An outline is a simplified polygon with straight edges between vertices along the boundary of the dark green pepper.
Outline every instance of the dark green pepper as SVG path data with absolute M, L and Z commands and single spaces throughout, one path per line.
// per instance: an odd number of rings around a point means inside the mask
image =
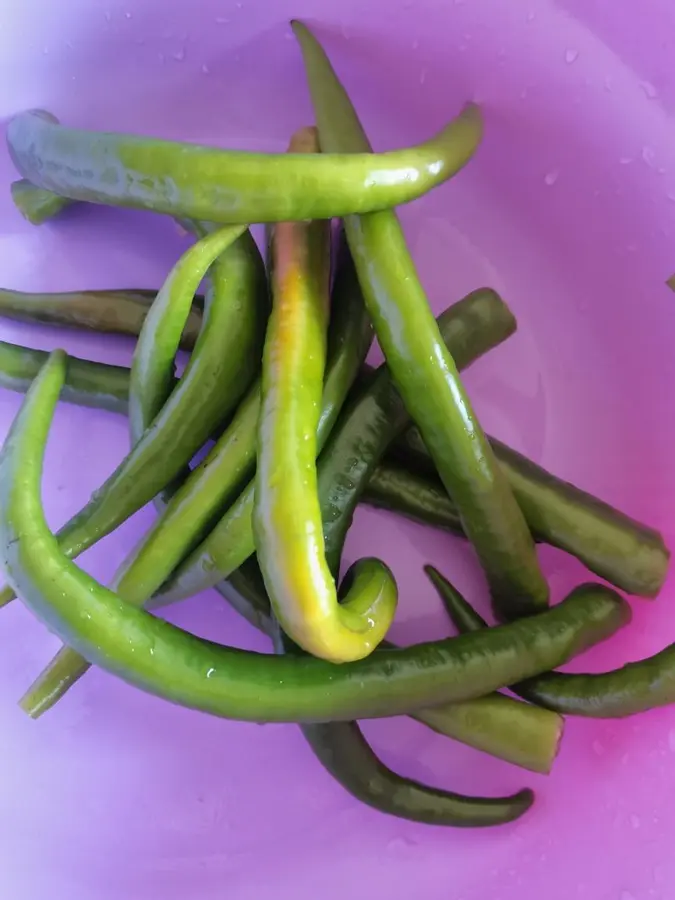
M 595 718 L 620 718 L 675 703 L 675 643 L 650 657 L 609 672 L 588 674 L 549 672 L 511 686 L 512 691 L 530 702 L 560 713 Z M 433 570 L 429 573 L 439 590 L 452 620 L 461 634 L 486 629 L 488 625 L 460 594 L 446 584 L 437 583 Z
M 25 322 L 56 325 L 105 333 L 138 336 L 149 309 L 158 292 L 147 290 L 96 290 L 44 293 L 30 293 L 0 288 L 0 316 Z M 199 306 L 195 305 L 188 316 L 180 344 L 182 349 L 191 350 L 196 342 L 202 323 L 202 315 Z
M 494 452 L 536 540 L 558 547 L 579 559 L 594 573 L 622 590 L 645 597 L 654 597 L 662 587 L 668 571 L 670 553 L 660 533 L 571 484 L 563 481 L 496 439 L 489 438 Z M 408 430 L 394 448 L 394 453 L 398 459 L 428 475 L 435 476 L 435 467 L 417 430 Z M 455 506 L 448 497 L 443 515 L 452 520 Z

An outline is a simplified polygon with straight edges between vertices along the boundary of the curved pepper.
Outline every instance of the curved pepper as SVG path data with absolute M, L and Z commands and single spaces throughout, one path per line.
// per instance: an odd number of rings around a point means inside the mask
M 383 764 L 369 746 L 356 722 L 329 722 L 299 726 L 317 758 L 332 776 L 353 796 L 380 811 L 409 820 L 449 826 L 464 827 L 496 825 L 518 818 L 531 806 L 535 795 L 530 791 L 522 791 L 510 797 L 498 798 L 484 798 L 468 797 L 436 789 L 398 775 Z M 240 608 L 248 607 L 247 619 L 258 611 L 263 615 L 277 652 L 302 653 L 280 630 L 276 621 L 272 621 L 269 601 L 257 562 L 251 559 L 237 572 L 236 605 Z M 475 706 L 477 715 L 482 698 L 464 703 Z M 442 707 L 439 718 L 443 718 L 443 712 L 454 707 Z M 527 707 L 541 713 L 536 707 Z M 501 743 L 509 744 L 508 738 Z
M 531 703 L 564 714 L 595 718 L 621 718 L 675 703 L 675 643 L 647 658 L 604 673 L 570 673 L 548 672 L 513 685 L 510 689 Z M 449 615 L 460 633 L 479 631 L 489 627 L 485 621 L 457 591 L 442 594 Z
M 317 484 L 317 431 L 323 384 L 329 304 L 330 222 L 287 222 L 276 224 L 272 237 L 272 308 L 263 355 L 262 400 L 259 422 L 253 525 L 257 555 L 274 612 L 285 632 L 306 651 L 333 662 L 351 661 L 368 655 L 384 637 L 394 616 L 397 600 L 396 584 L 388 568 L 376 559 L 360 560 L 353 569 L 354 581 L 342 605 L 338 603 L 336 586 L 326 561 Z M 318 153 L 315 129 L 304 129 L 292 136 L 289 152 Z
M 0 288 L 0 317 L 26 322 L 55 325 L 104 333 L 138 336 L 149 309 L 158 292 L 149 290 L 97 290 L 62 292 L 38 292 L 33 293 Z M 191 350 L 197 340 L 202 323 L 201 309 L 193 307 L 186 322 L 180 345 L 183 350 Z
M 141 334 L 134 357 L 130 379 L 144 382 L 143 406 L 130 405 L 130 425 L 136 440 L 132 450 L 85 507 L 58 532 L 64 553 L 75 557 L 110 532 L 171 482 L 235 405 L 254 372 L 267 298 L 262 262 L 251 236 L 236 225 L 206 236 L 187 251 L 172 270 L 146 320 L 143 330 L 154 338 L 146 342 Z M 213 285 L 205 309 L 203 330 L 183 376 L 173 391 L 173 362 L 196 288 L 211 264 L 229 246 L 229 251 L 212 271 Z M 12 599 L 12 592 L 6 588 L 0 591 L 0 606 Z
M 349 518 L 341 514 L 349 507 L 352 511 L 368 481 L 372 468 L 395 436 L 409 425 L 410 419 L 386 368 L 382 368 L 364 392 L 350 406 L 342 418 L 339 437 L 332 435 L 331 466 L 319 458 L 319 497 L 325 497 L 334 510 L 325 517 L 324 529 L 330 529 L 332 521 L 336 528 L 347 530 Z M 207 538 L 177 569 L 158 594 L 157 600 L 162 604 L 193 595 L 227 577 L 245 561 L 255 550 L 251 521 L 254 489 L 250 485 L 240 496 Z M 483 290 L 471 294 L 445 311 L 438 319 L 443 335 L 456 357 L 459 365 L 467 366 L 515 331 L 515 319 L 506 305 L 493 291 Z M 318 434 L 318 447 L 322 446 L 326 435 Z
M 497 798 L 471 797 L 433 788 L 401 776 L 387 768 L 378 758 L 363 736 L 357 722 L 333 722 L 335 723 L 306 725 L 303 730 L 311 741 L 312 750 L 324 767 L 357 799 L 381 811 L 409 820 L 431 824 L 459 827 L 489 827 L 514 821 L 527 812 L 534 802 L 534 793 L 529 789 L 524 789 L 510 796 Z
M 558 751 L 564 725 L 562 718 L 539 707 L 524 703 L 502 694 L 494 693 L 487 696 L 413 711 L 409 716 L 440 734 L 523 768 L 540 773 L 549 773 Z M 256 628 L 274 640 L 278 639 L 279 630 L 271 615 L 270 606 L 256 561 L 252 557 L 218 588 L 227 603 Z M 393 645 L 384 640 L 375 652 L 388 648 L 393 649 Z
M 72 199 L 145 209 L 219 223 L 244 223 L 330 218 L 398 205 L 417 198 L 450 177 L 467 162 L 482 137 L 482 120 L 477 106 L 471 105 L 432 139 L 411 148 L 379 154 L 364 153 L 319 155 L 308 161 L 303 154 L 250 153 L 130 135 L 94 132 L 65 128 L 49 113 L 38 109 L 22 113 L 11 120 L 6 131 L 9 151 L 17 170 L 34 185 Z
M 63 554 L 45 519 L 40 493 L 45 446 L 66 369 L 65 354 L 54 352 L 27 394 L 0 455 L 0 550 L 8 577 L 26 605 L 53 631 L 94 663 L 147 691 L 179 704 L 220 716 L 255 721 L 326 721 L 386 716 L 478 696 L 558 666 L 615 630 L 616 624 L 630 619 L 630 606 L 602 592 L 576 596 L 539 615 L 482 632 L 399 650 L 385 650 L 341 667 L 313 657 L 292 658 L 236 651 L 196 637 L 129 605 L 94 580 Z
M 534 543 L 526 523 L 481 428 L 458 375 L 457 366 L 442 341 L 395 212 L 389 210 L 366 216 L 347 216 L 344 227 L 376 334 L 403 400 L 423 434 L 443 482 L 457 505 L 466 532 L 475 549 L 488 579 L 494 603 L 504 616 L 511 617 L 543 609 L 548 601 L 548 586 L 538 566 Z M 364 152 L 371 148 L 352 105 L 322 48 L 306 27 L 296 21 L 291 24 L 301 46 L 322 146 L 325 151 Z
M 150 530 L 115 575 L 113 590 L 127 602 L 136 606 L 143 606 L 183 557 L 203 535 L 241 482 L 252 473 L 255 463 L 257 422 L 260 404 L 260 384 L 257 380 L 237 411 L 232 421 L 203 462 L 192 471 L 170 499 Z M 330 357 L 324 384 L 324 400 L 320 430 L 324 434 L 330 431 L 351 385 L 372 341 L 372 331 L 348 252 L 341 246 L 332 300 L 335 310 L 329 334 Z M 86 671 L 90 665 L 73 648 L 63 647 L 29 688 L 21 701 L 22 708 L 31 716 L 37 717 L 53 706 Z
M 556 754 L 561 731 L 561 720 L 554 714 L 500 695 L 420 711 L 413 716 L 434 730 L 513 763 L 538 772 L 548 772 Z M 247 405 L 246 401 L 212 452 L 198 468 L 209 473 L 197 497 L 180 489 L 168 504 L 166 514 L 160 517 L 118 576 L 116 591 L 128 602 L 143 597 L 150 583 L 139 575 L 161 580 L 167 566 L 194 533 L 195 513 L 190 511 L 199 498 L 210 503 L 237 466 L 236 453 L 254 452 L 254 424 L 249 430 L 236 427 L 236 422 Z M 366 353 L 372 332 L 348 252 L 342 246 L 333 293 L 331 323 L 329 333 L 329 364 L 324 386 L 324 403 L 319 431 L 330 429 L 346 389 Z M 42 672 L 20 703 L 31 716 L 39 716 L 53 705 L 89 667 L 75 651 L 64 647 Z M 509 331 L 509 311 L 492 292 L 476 292 L 453 309 L 465 309 L 464 334 L 469 345 L 477 331 L 499 337 L 498 321 Z M 269 602 L 263 592 L 244 594 L 248 582 L 241 568 L 230 576 L 237 593 L 226 587 L 225 598 L 266 634 L 272 635 Z M 78 386 L 92 405 L 101 392 L 99 385 L 110 366 L 78 360 L 83 368 Z M 48 355 L 40 351 L 29 351 L 28 366 L 24 367 L 22 391 L 26 391 Z M 455 331 L 456 358 L 470 358 L 470 347 L 463 348 L 462 331 Z M 173 520 L 168 510 L 180 511 L 179 529 L 167 528 Z M 120 395 L 125 400 L 128 389 L 128 370 L 119 370 L 127 377 Z M 68 358 L 66 385 L 70 381 L 74 359 Z M 90 375 L 95 394 L 88 398 L 86 392 Z M 379 469 L 375 470 L 368 488 L 377 482 Z M 4 359 L 0 351 L 0 384 Z M 235 457 L 229 456 L 228 447 L 235 452 Z

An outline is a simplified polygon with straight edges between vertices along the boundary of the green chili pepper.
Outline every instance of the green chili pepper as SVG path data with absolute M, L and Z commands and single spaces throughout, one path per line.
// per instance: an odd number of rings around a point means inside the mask
M 14 204 L 21 213 L 31 224 L 39 225 L 57 215 L 70 204 L 70 200 L 55 193 L 38 188 L 25 179 L 15 181 L 11 185 L 11 194 Z
M 516 688 L 519 693 L 533 703 L 554 710 L 559 709 L 567 714 L 597 718 L 620 718 L 675 703 L 675 644 L 671 644 L 663 650 L 652 656 L 605 673 L 579 674 L 553 672 L 518 683 Z
M 402 777 L 385 767 L 369 746 L 356 722 L 330 722 L 313 725 L 302 725 L 301 730 L 319 761 L 349 793 L 378 810 L 410 820 L 463 827 L 508 821 L 526 811 L 534 798 L 531 792 L 526 792 L 530 802 L 526 804 L 523 791 L 515 797 L 487 799 L 467 797 L 434 789 Z M 284 636 L 271 616 L 270 604 L 257 562 L 252 557 L 236 573 L 237 590 L 230 591 L 235 608 L 241 610 L 249 621 L 259 615 L 278 652 L 303 653 Z M 481 698 L 457 706 L 481 705 Z M 438 718 L 443 719 L 443 711 L 453 707 L 442 707 Z M 471 726 L 468 719 L 466 731 L 471 735 Z M 491 732 L 491 723 L 486 722 L 486 731 Z M 502 744 L 509 744 L 508 737 Z
M 511 689 L 526 700 L 545 708 L 565 714 L 596 718 L 621 718 L 675 703 L 675 643 L 655 655 L 608 672 L 588 674 L 549 672 L 513 685 Z M 487 622 L 456 591 L 442 593 L 448 613 L 461 634 L 488 628 Z
M 87 407 L 104 409 L 114 412 L 127 413 L 130 372 L 127 368 L 94 362 L 69 356 L 67 364 L 66 382 L 62 394 L 64 401 Z M 48 352 L 28 348 L 0 341 L 0 386 L 21 393 L 25 393 L 48 357 Z
M 534 803 L 534 793 L 529 789 L 524 789 L 511 796 L 498 798 L 470 797 L 432 788 L 394 773 L 379 760 L 363 736 L 357 722 L 334 722 L 326 724 L 305 725 L 303 731 L 307 734 L 311 732 L 311 746 L 315 755 L 327 770 L 357 799 L 379 810 L 405 819 L 431 824 L 461 827 L 485 827 L 508 823 L 520 818 Z
M 144 605 L 181 559 L 199 539 L 245 476 L 251 475 L 255 460 L 256 445 L 255 440 L 260 402 L 260 383 L 256 382 L 237 412 L 233 420 L 206 458 L 176 491 L 153 526 L 116 575 L 113 590 L 127 602 L 138 607 Z M 341 247 L 332 298 L 333 314 L 329 336 L 329 361 L 324 386 L 324 402 L 320 432 L 325 433 L 331 429 L 340 408 L 372 341 L 372 330 L 346 246 Z M 74 650 L 65 646 L 46 667 L 21 700 L 21 706 L 30 716 L 37 717 L 50 708 L 87 671 L 88 663 Z
M 259 420 L 253 527 L 258 558 L 275 614 L 285 632 L 306 651 L 333 662 L 353 661 L 369 654 L 386 634 L 396 609 L 397 593 L 395 581 L 387 566 L 374 559 L 361 560 L 353 569 L 354 583 L 343 604 L 338 606 L 336 586 L 326 561 L 322 531 L 316 471 L 317 445 L 316 439 L 326 355 L 330 261 L 330 222 L 282 222 L 275 226 L 272 238 L 272 307 L 263 356 L 261 410 Z M 292 137 L 289 152 L 318 153 L 316 129 L 305 129 Z
M 319 496 L 331 504 L 333 511 L 326 514 L 324 528 L 346 530 L 349 518 L 345 511 L 354 508 L 375 464 L 395 435 L 407 426 L 410 420 L 405 408 L 392 384 L 387 369 L 383 368 L 342 419 L 339 437 L 333 437 L 329 457 L 319 460 Z M 254 489 L 250 485 L 240 496 L 207 538 L 176 570 L 157 596 L 160 602 L 171 602 L 194 594 L 227 577 L 253 553 L 255 548 L 251 522 Z M 516 321 L 503 301 L 493 291 L 478 291 L 452 306 L 438 318 L 442 332 L 460 366 L 466 366 L 513 333 Z M 318 447 L 324 443 L 324 437 L 318 434 Z M 335 542 L 332 546 L 340 546 L 336 536 Z
M 146 316 L 157 292 L 146 290 L 111 290 L 77 291 L 57 293 L 30 293 L 0 288 L 0 316 L 25 322 L 57 325 L 106 333 L 138 336 Z M 191 350 L 196 342 L 201 326 L 202 316 L 199 308 L 193 308 L 188 316 L 180 345 L 182 349 Z
M 346 234 L 378 340 L 404 402 L 420 428 L 445 485 L 457 505 L 466 532 L 474 546 L 488 578 L 494 603 L 500 614 L 510 617 L 539 610 L 548 603 L 548 587 L 540 570 L 529 529 L 476 418 L 453 359 L 443 343 L 418 277 L 396 214 L 390 210 L 368 216 L 348 216 L 345 221 Z M 371 148 L 356 113 L 322 48 L 304 24 L 292 23 L 303 53 L 322 149 L 328 152 L 367 152 Z
M 221 421 L 227 416 L 254 374 L 262 324 L 268 300 L 261 259 L 251 236 L 237 225 L 206 236 L 188 250 L 173 269 L 147 317 L 135 351 L 131 374 L 132 396 L 134 380 L 143 385 L 142 401 L 130 405 L 130 422 L 135 444 L 132 451 L 82 510 L 59 531 L 59 539 L 66 555 L 76 556 L 111 531 L 165 487 L 178 474 Z M 213 285 L 205 311 L 204 327 L 182 379 L 173 392 L 173 361 L 196 288 L 211 263 L 229 245 L 229 252 L 213 267 Z M 9 601 L 13 594 L 7 587 L 0 592 L 0 605 Z
M 576 557 L 598 576 L 627 592 L 645 597 L 655 597 L 663 585 L 668 571 L 670 553 L 661 534 L 573 485 L 563 481 L 496 439 L 490 438 L 493 449 L 536 540 L 558 547 Z M 434 473 L 434 466 L 418 431 L 408 430 L 394 450 L 401 460 L 428 473 Z M 444 515 L 451 520 L 455 506 L 448 498 Z
M 498 688 L 553 669 L 614 631 L 618 622 L 628 622 L 631 607 L 604 591 L 588 589 L 544 613 L 491 630 L 404 649 L 381 651 L 356 662 L 340 666 L 312 657 L 269 656 L 230 649 L 199 638 L 126 603 L 66 558 L 47 525 L 39 493 L 46 442 L 65 373 L 65 354 L 54 351 L 26 396 L 0 455 L 0 552 L 10 581 L 25 603 L 46 625 L 93 663 L 150 692 L 179 704 L 221 716 L 256 721 L 325 721 L 387 716 L 483 695 Z
M 411 148 L 379 154 L 322 154 L 309 161 L 301 154 L 248 153 L 129 135 L 93 132 L 64 128 L 52 114 L 41 110 L 25 112 L 12 119 L 7 128 L 8 150 L 20 174 L 34 185 L 72 199 L 139 208 L 214 222 L 241 223 L 329 218 L 402 204 L 421 196 L 450 177 L 467 162 L 482 137 L 482 120 L 476 105 L 471 105 L 432 139 Z
M 459 535 L 464 535 L 457 511 L 440 481 L 405 468 L 396 462 L 385 459 L 376 468 L 361 499 L 365 504 L 399 514 L 419 523 L 447 530 Z
M 497 693 L 483 697 L 419 710 L 412 713 L 412 717 L 438 733 L 513 764 L 538 773 L 549 773 L 558 751 L 564 725 L 561 716 Z M 250 559 L 218 587 L 219 592 L 234 609 L 255 627 L 273 639 L 277 637 L 278 629 L 272 619 L 269 602 L 254 558 Z M 394 648 L 389 642 L 383 641 L 378 649 Z

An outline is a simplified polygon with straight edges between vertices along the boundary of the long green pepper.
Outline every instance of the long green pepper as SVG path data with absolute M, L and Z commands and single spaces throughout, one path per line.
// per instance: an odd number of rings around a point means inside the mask
M 199 638 L 124 602 L 64 555 L 46 522 L 40 492 L 45 447 L 66 370 L 65 353 L 55 350 L 29 390 L 0 455 L 0 550 L 9 580 L 31 611 L 62 639 L 100 667 L 149 692 L 173 702 L 219 716 L 257 722 L 315 722 L 380 717 L 477 697 L 560 665 L 616 630 L 617 624 L 630 621 L 630 606 L 621 600 L 593 590 L 573 597 L 544 613 L 487 631 L 399 650 L 384 650 L 342 667 L 310 656 L 294 659 L 235 650 Z
M 183 255 L 169 275 L 146 320 L 135 352 L 130 379 L 130 397 L 134 398 L 134 379 L 143 385 L 141 402 L 130 402 L 129 416 L 134 443 L 133 449 L 84 508 L 59 530 L 59 538 L 65 553 L 75 557 L 106 535 L 169 484 L 231 411 L 254 374 L 262 328 L 267 312 L 267 294 L 262 261 L 251 236 L 239 226 L 231 226 L 203 237 Z M 227 247 L 230 251 L 214 265 L 202 332 L 181 381 L 173 390 L 173 362 L 197 286 L 209 267 Z M 12 599 L 13 592 L 8 587 L 0 591 L 0 606 Z M 152 335 L 152 340 L 143 340 L 143 332 Z
M 249 153 L 123 134 L 101 133 L 64 128 L 52 114 L 38 109 L 14 116 L 7 128 L 8 151 L 17 169 L 32 185 L 71 199 L 138 208 L 205 221 L 236 224 L 329 218 L 395 206 L 417 198 L 452 176 L 469 159 L 482 134 L 482 119 L 477 106 L 471 105 L 434 137 L 414 147 L 378 154 L 318 154 L 309 161 L 304 154 Z M 41 221 L 39 213 L 33 212 L 33 221 Z
M 467 535 L 475 548 L 488 579 L 494 603 L 503 615 L 510 617 L 543 609 L 548 601 L 548 587 L 538 565 L 534 544 L 526 523 L 479 424 L 458 375 L 457 366 L 444 345 L 417 274 L 395 211 L 385 211 L 367 216 L 347 216 L 344 227 L 376 334 L 403 400 L 423 434 L 443 482 L 456 503 Z M 292 25 L 301 47 L 323 150 L 331 152 L 367 152 L 372 150 L 356 113 L 321 46 L 305 26 L 295 21 Z
M 255 545 L 266 588 L 276 616 L 285 632 L 305 651 L 334 662 L 348 662 L 367 656 L 384 637 L 393 619 L 397 602 L 397 587 L 389 568 L 376 559 L 361 559 L 352 569 L 354 581 L 342 604 L 338 604 L 336 585 L 326 560 L 316 473 L 317 444 L 316 437 L 323 384 L 329 306 L 330 222 L 279 222 L 272 233 L 272 308 L 263 355 L 261 408 L 258 425 L 257 465 L 253 514 Z M 305 129 L 293 135 L 288 152 L 317 153 L 319 148 L 315 129 Z

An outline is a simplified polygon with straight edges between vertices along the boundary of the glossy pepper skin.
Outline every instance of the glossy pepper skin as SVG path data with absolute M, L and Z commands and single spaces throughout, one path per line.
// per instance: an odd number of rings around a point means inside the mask
M 521 454 L 494 438 L 489 438 L 500 467 L 509 481 L 515 497 L 536 540 L 558 547 L 576 557 L 598 576 L 627 592 L 649 598 L 656 596 L 662 587 L 668 572 L 670 553 L 660 533 L 577 487 L 555 476 Z M 412 428 L 404 434 L 393 449 L 395 455 L 406 464 L 434 477 L 435 468 L 419 432 Z M 456 517 L 456 506 L 446 496 L 444 514 L 449 520 Z
M 307 652 L 333 662 L 348 662 L 367 656 L 383 638 L 393 618 L 397 602 L 397 588 L 390 570 L 376 559 L 361 560 L 353 569 L 354 582 L 342 604 L 338 604 L 336 585 L 326 560 L 316 471 L 317 437 L 326 355 L 326 338 L 329 312 L 330 222 L 289 222 L 276 224 L 272 237 L 272 306 L 263 355 L 261 408 L 258 425 L 257 466 L 254 497 L 253 524 L 256 551 L 274 613 L 286 633 Z M 289 152 L 318 153 L 315 129 L 305 129 L 292 136 Z
M 138 336 L 149 309 L 158 292 L 147 290 L 95 290 L 45 293 L 32 293 L 0 288 L 0 317 L 26 322 L 32 322 L 120 335 Z M 202 315 L 199 306 L 194 306 L 186 322 L 180 345 L 183 350 L 191 350 L 195 345 L 202 323 Z
M 71 199 L 146 209 L 200 220 L 234 224 L 328 218 L 389 207 L 413 200 L 449 178 L 466 163 L 482 136 L 482 119 L 477 107 L 469 104 L 458 117 L 430 140 L 407 149 L 378 154 L 321 154 L 308 161 L 303 154 L 248 153 L 129 135 L 91 132 L 63 127 L 53 115 L 40 109 L 21 113 L 9 122 L 7 133 L 8 150 L 19 173 L 33 185 Z
M 564 723 L 561 717 L 535 706 L 518 701 L 505 695 L 495 693 L 484 697 L 417 710 L 410 716 L 438 733 L 528 770 L 545 774 L 549 773 L 557 754 L 563 730 Z M 231 576 L 221 589 L 222 595 L 233 608 L 256 628 L 276 641 L 280 630 L 271 615 L 270 606 L 255 558 L 251 558 Z M 385 641 L 380 644 L 381 650 L 395 646 Z
M 110 532 L 171 482 L 232 409 L 253 376 L 267 308 L 267 295 L 261 258 L 250 235 L 238 226 L 231 226 L 203 237 L 183 255 L 169 275 L 147 317 L 134 354 L 130 380 L 130 421 L 133 449 L 84 508 L 61 529 L 58 535 L 65 553 L 75 557 Z M 212 272 L 213 284 L 205 310 L 203 330 L 183 376 L 174 390 L 173 361 L 197 285 L 211 265 L 227 247 L 229 251 Z M 12 598 L 12 592 L 6 588 L 0 591 L 0 605 Z M 135 391 L 134 382 L 144 385 L 142 391 Z M 144 333 L 153 338 L 145 341 Z
M 435 789 L 397 774 L 383 764 L 369 746 L 356 722 L 328 722 L 301 726 L 302 732 L 319 761 L 336 780 L 353 796 L 380 811 L 409 820 L 456 827 L 470 827 L 501 824 L 519 817 L 529 808 L 535 798 L 531 791 L 522 791 L 512 797 L 498 798 L 474 798 Z M 237 590 L 231 593 L 236 609 L 250 608 L 244 615 L 248 620 L 259 610 L 266 619 L 268 634 L 272 637 L 276 652 L 294 654 L 303 653 L 280 630 L 278 624 L 271 617 L 269 601 L 257 562 L 251 558 L 237 573 Z M 467 702 L 479 706 L 481 699 Z
M 655 655 L 604 673 L 570 673 L 548 672 L 515 684 L 510 688 L 517 694 L 532 703 L 563 714 L 595 718 L 621 718 L 675 703 L 675 643 Z M 488 628 L 487 622 L 458 593 L 445 591 L 443 595 L 448 613 L 461 634 Z
M 201 464 L 193 470 L 171 496 L 152 527 L 116 574 L 112 589 L 127 602 L 135 606 L 143 606 L 188 551 L 200 540 L 239 487 L 251 476 L 255 465 L 256 435 L 260 404 L 260 383 L 257 379 L 238 409 L 232 421 Z M 324 383 L 324 401 L 320 430 L 326 433 L 330 430 L 372 341 L 372 332 L 348 252 L 341 246 L 333 294 L 334 313 L 329 333 L 329 362 Z M 21 701 L 22 708 L 34 718 L 52 707 L 86 671 L 89 665 L 83 657 L 70 647 L 63 647 L 27 691 Z
M 549 772 L 557 751 L 562 723 L 553 713 L 542 720 L 545 711 L 500 695 L 420 711 L 413 716 L 436 731 L 512 763 L 536 772 Z M 353 276 L 346 259 L 338 269 L 333 301 L 334 315 L 329 334 L 330 371 L 326 381 L 328 385 L 342 379 L 351 379 L 370 342 L 368 324 Z M 49 709 L 83 673 L 88 665 L 73 650 L 63 648 L 45 669 L 20 702 L 24 710 L 35 718 Z M 68 357 L 65 388 L 72 402 L 108 409 L 105 399 L 110 391 L 108 370 L 117 368 Z M 230 584 L 219 589 L 230 603 L 257 628 L 272 636 L 269 600 L 256 604 L 259 594 L 248 592 L 244 570 L 239 569 L 230 576 Z M 370 502 L 369 493 L 373 487 L 377 500 L 407 515 L 411 514 L 400 502 L 401 490 L 398 477 L 391 486 L 389 466 L 377 467 L 363 498 L 364 502 Z M 25 350 L 13 368 L 20 379 L 15 388 L 25 393 L 48 356 L 46 352 Z M 120 369 L 119 406 L 115 411 L 125 412 L 129 370 Z M 0 385 L 5 386 L 10 371 L 0 344 Z M 229 440 L 243 449 L 247 436 L 230 425 Z M 127 588 L 117 584 L 117 592 L 129 600 L 129 572 L 134 568 L 133 557 L 126 562 Z M 184 540 L 193 518 L 182 516 L 180 534 Z M 84 366 L 78 377 L 73 380 L 74 363 Z M 213 474 L 214 460 L 210 454 L 202 465 L 209 465 Z M 416 504 L 416 495 L 405 490 L 409 503 Z M 399 476 L 405 486 L 409 473 L 401 472 Z M 334 410 L 337 404 L 327 404 L 326 411 Z M 222 490 L 221 472 L 216 480 Z M 160 527 L 159 520 L 150 533 Z M 153 541 L 155 549 L 163 545 Z
M 353 510 L 376 462 L 394 436 L 411 422 L 386 369 L 383 368 L 368 387 L 346 410 L 340 424 L 340 436 L 331 435 L 330 463 L 320 457 L 318 469 L 320 497 L 329 502 L 333 510 L 326 514 L 324 528 L 346 530 L 349 519 L 341 514 L 348 508 Z M 251 524 L 252 488 L 247 488 L 200 546 L 181 564 L 158 594 L 158 602 L 169 602 L 189 596 L 226 578 L 255 551 Z M 513 333 L 516 323 L 506 304 L 493 291 L 478 291 L 450 307 L 439 318 L 444 338 L 454 350 L 461 365 L 468 365 Z M 318 446 L 322 447 L 328 435 L 319 431 Z
M 346 216 L 345 229 L 374 328 L 397 388 L 425 439 L 443 482 L 456 503 L 465 530 L 487 575 L 495 607 L 507 618 L 540 610 L 548 603 L 548 587 L 538 565 L 534 543 L 526 523 L 481 428 L 458 375 L 457 366 L 442 341 L 395 212 L 390 210 L 366 216 Z M 322 149 L 327 152 L 367 152 L 371 148 L 356 113 L 321 46 L 305 26 L 296 21 L 292 25 L 303 54 Z
M 65 354 L 53 352 L 26 396 L 0 455 L 0 551 L 8 577 L 26 605 L 58 636 L 96 664 L 147 691 L 185 706 L 225 717 L 256 721 L 316 722 L 386 716 L 475 697 L 556 667 L 604 637 L 631 616 L 628 605 L 602 592 L 573 597 L 545 613 L 486 631 L 400 650 L 384 650 L 356 662 L 339 666 L 311 657 L 294 658 L 247 653 L 205 641 L 129 605 L 94 580 L 64 555 L 46 522 L 39 492 L 46 442 L 65 373 Z

